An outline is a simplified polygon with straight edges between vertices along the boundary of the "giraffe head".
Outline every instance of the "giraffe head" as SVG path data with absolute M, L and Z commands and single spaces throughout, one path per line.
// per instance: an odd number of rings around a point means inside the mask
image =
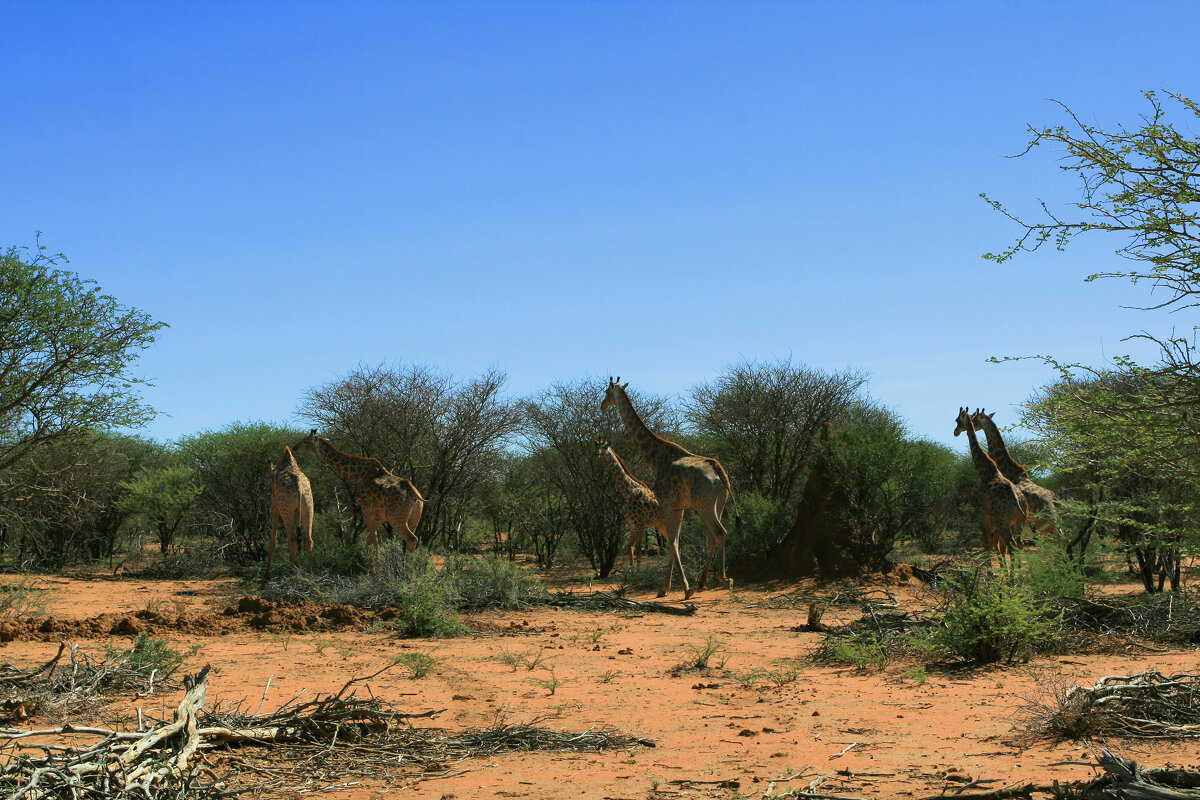
M 609 448 L 610 444 L 608 439 L 602 437 L 596 439 L 595 442 L 597 456 L 603 456 L 606 450 Z
M 603 400 L 601 406 L 602 411 L 612 407 L 618 403 L 619 393 L 624 391 L 629 383 L 621 384 L 619 376 L 614 380 L 610 377 L 609 383 Z
M 973 420 L 968 408 L 962 407 L 959 411 L 956 421 L 957 424 L 953 434 L 956 436 L 965 431 L 974 431 L 975 427 L 973 423 Z
M 971 416 L 971 420 L 973 425 L 976 430 L 982 429 L 984 425 L 984 418 L 991 422 L 994 414 L 987 414 L 984 409 L 977 409 Z
M 303 439 L 290 447 L 291 451 L 298 452 L 303 450 L 316 451 L 316 442 L 319 437 L 317 433 L 317 429 L 310 429 L 310 433 Z

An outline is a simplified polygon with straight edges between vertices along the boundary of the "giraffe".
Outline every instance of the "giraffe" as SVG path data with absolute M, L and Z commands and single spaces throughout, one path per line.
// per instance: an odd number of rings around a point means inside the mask
M 989 414 L 980 407 L 971 417 L 971 422 L 977 430 L 981 428 L 988 439 L 988 454 L 1005 477 L 1014 483 L 1028 501 L 1029 522 L 1031 528 L 1044 535 L 1052 534 L 1058 526 L 1058 510 L 1053 492 L 1035 482 L 1026 467 L 1010 455 L 993 418 L 995 411 Z
M 288 543 L 290 563 L 295 565 L 298 547 L 295 529 L 300 528 L 301 540 L 306 549 L 309 568 L 313 567 L 313 541 L 312 537 L 313 497 L 309 480 L 299 467 L 290 447 L 286 446 L 278 463 L 268 462 L 271 478 L 271 527 L 266 568 L 262 580 L 265 584 L 270 578 L 272 561 L 277 542 L 277 533 L 280 526 L 284 530 Z
M 662 534 L 665 541 L 668 533 L 666 517 L 657 497 L 649 486 L 631 473 L 628 468 L 606 439 L 597 439 L 597 454 L 612 470 L 617 487 L 624 501 L 621 511 L 630 527 L 630 542 L 629 565 L 641 562 L 643 543 L 644 528 L 654 528 Z
M 709 531 L 709 553 L 697 590 L 705 589 L 716 550 L 721 550 L 719 585 L 731 589 L 733 584 L 725 570 L 725 549 L 728 533 L 721 520 L 722 512 L 731 495 L 730 482 L 724 469 L 717 459 L 693 454 L 678 444 L 658 436 L 649 430 L 635 410 L 623 384 L 610 378 L 601 407 L 602 411 L 616 406 L 630 439 L 639 453 L 656 473 L 654 489 L 666 517 L 668 534 L 667 543 L 670 557 L 666 581 L 657 596 L 662 597 L 670 590 L 675 566 L 679 566 L 687 600 L 695 592 L 689 585 L 681 560 L 678 541 L 684 512 L 690 508 L 696 511 Z
M 1027 469 L 1011 457 L 999 430 L 993 420 L 994 413 L 989 415 L 982 409 L 978 409 L 971 417 L 973 426 L 984 431 L 987 440 L 989 456 L 993 459 L 1003 475 L 1017 486 L 1028 500 L 1029 524 L 1036 531 L 1045 535 L 1053 534 L 1057 526 L 1057 511 L 1054 492 L 1034 482 Z
M 410 480 L 396 476 L 387 470 L 378 459 L 350 455 L 337 450 L 325 438 L 318 435 L 316 429 L 312 429 L 307 437 L 295 447 L 315 450 L 327 465 L 352 485 L 368 532 L 367 543 L 378 556 L 379 547 L 377 533 L 383 522 L 389 522 L 394 532 L 403 540 L 406 553 L 414 551 L 418 542 L 415 532 L 423 511 L 424 499 Z
M 1002 559 L 1008 556 L 1013 548 L 1020 546 L 1018 535 L 1028 517 L 1028 503 L 1021 491 L 1001 473 L 995 462 L 979 445 L 968 408 L 960 408 L 953 435 L 966 431 L 973 462 L 980 476 L 983 491 L 981 509 L 984 527 L 983 542 L 985 549 L 998 551 Z

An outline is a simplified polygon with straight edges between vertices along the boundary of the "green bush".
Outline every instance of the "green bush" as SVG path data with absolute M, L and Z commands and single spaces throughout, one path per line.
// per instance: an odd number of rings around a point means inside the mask
M 1050 641 L 1056 628 L 1045 599 L 1035 594 L 1031 588 L 1020 581 L 1014 571 L 1007 570 L 999 576 L 990 575 L 983 564 L 971 570 L 961 570 L 945 579 L 951 594 L 951 605 L 942 618 L 935 634 L 935 641 L 955 658 L 983 663 L 1029 659 L 1038 647 Z
M 729 534 L 726 557 L 730 565 L 744 565 L 753 569 L 765 567 L 773 549 L 783 541 L 793 524 L 793 519 L 780 503 L 753 492 L 737 493 L 734 503 L 727 505 L 724 522 Z M 695 527 L 703 532 L 700 537 L 706 558 L 708 542 L 707 531 L 697 517 Z M 739 525 L 734 512 L 741 518 Z
M 461 610 L 498 607 L 508 609 L 518 608 L 526 599 L 545 593 L 540 583 L 531 579 L 518 567 L 505 559 L 491 557 L 477 558 L 461 555 L 449 556 L 440 570 L 433 565 L 431 552 L 424 547 L 405 554 L 401 541 L 390 541 L 382 543 L 373 571 L 352 577 L 319 572 L 309 573 L 302 569 L 275 578 L 261 591 L 266 598 L 293 602 L 314 598 L 326 603 L 372 608 L 390 606 L 402 609 L 396 627 L 408 636 L 439 637 L 459 635 L 467 632 L 457 613 Z
M 1067 553 L 1061 542 L 1042 537 L 1034 548 L 1028 549 L 1018 554 L 1017 559 L 1021 580 L 1034 596 L 1048 598 L 1079 598 L 1085 596 L 1086 582 L 1083 574 Z
M 669 553 L 664 552 L 663 557 L 658 559 L 645 559 L 639 564 L 624 569 L 621 573 L 619 587 L 622 591 L 646 591 L 659 589 L 665 577 L 665 571 L 668 565 Z
M 106 661 L 123 661 L 126 667 L 147 679 L 153 674 L 156 681 L 165 681 L 183 665 L 185 659 L 183 654 L 173 649 L 165 639 L 154 639 L 144 632 L 137 637 L 131 650 L 127 651 L 106 646 Z
M 831 649 L 831 657 L 836 661 L 852 665 L 859 669 L 880 668 L 886 663 L 888 656 L 886 645 L 873 632 L 861 631 L 846 636 L 834 637 L 830 643 Z
M 443 571 L 454 594 L 456 607 L 462 610 L 484 608 L 516 609 L 530 593 L 543 591 L 540 582 L 533 580 L 513 562 L 493 556 L 478 558 L 460 555 L 448 557 Z

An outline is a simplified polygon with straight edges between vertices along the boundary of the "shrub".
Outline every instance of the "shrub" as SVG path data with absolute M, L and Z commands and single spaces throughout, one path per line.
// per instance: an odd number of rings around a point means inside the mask
M 621 573 L 619 589 L 623 591 L 647 591 L 656 589 L 660 587 L 665 577 L 665 573 L 668 563 L 669 554 L 666 554 L 665 558 L 660 560 L 645 560 L 640 564 L 628 567 Z
M 1020 582 L 1012 570 L 998 576 L 988 574 L 984 563 L 971 570 L 961 570 L 945 579 L 951 595 L 951 605 L 942 618 L 934 639 L 953 657 L 984 663 L 1019 659 L 1028 660 L 1037 647 L 1050 639 L 1055 629 L 1046 601 Z
M 835 637 L 831 642 L 831 656 L 834 660 L 854 666 L 859 669 L 880 668 L 886 663 L 888 656 L 885 644 L 873 632 L 861 631 L 845 636 Z
M 173 649 L 165 639 L 154 639 L 144 632 L 137 637 L 131 650 L 126 651 L 106 646 L 106 660 L 111 661 L 123 661 L 127 668 L 148 679 L 153 673 L 158 681 L 166 680 L 182 666 L 185 660 L 183 654 Z

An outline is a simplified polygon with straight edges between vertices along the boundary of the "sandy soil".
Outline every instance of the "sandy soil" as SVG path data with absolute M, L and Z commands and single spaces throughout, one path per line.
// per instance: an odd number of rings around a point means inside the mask
M 765 589 L 739 589 L 735 595 L 716 590 L 697 595 L 698 612 L 688 617 L 552 610 L 483 613 L 466 618 L 477 634 L 452 640 L 398 639 L 351 619 L 323 630 L 272 630 L 245 625 L 217 628 L 154 629 L 183 651 L 198 645 L 190 666 L 213 665 L 209 701 L 260 703 L 269 679 L 264 708 L 276 707 L 299 695 L 338 691 L 348 678 L 374 672 L 408 648 L 428 652 L 442 660 L 436 672 L 414 680 L 399 666 L 370 681 L 370 690 L 410 711 L 447 710 L 415 725 L 452 729 L 488 727 L 500 719 L 574 731 L 605 725 L 657 741 L 657 747 L 596 754 L 517 753 L 463 763 L 457 777 L 399 785 L 366 785 L 327 796 L 363 798 L 398 790 L 414 798 L 485 797 L 557 798 L 754 797 L 799 788 L 824 775 L 820 792 L 857 797 L 922 797 L 981 778 L 996 781 L 973 789 L 996 789 L 1012 782 L 1087 779 L 1094 770 L 1080 762 L 1092 760 L 1086 744 L 1017 743 L 1013 724 L 1024 699 L 1042 694 L 1047 676 L 1059 675 L 1088 686 L 1104 675 L 1133 673 L 1151 667 L 1167 672 L 1196 668 L 1196 650 L 1047 658 L 1025 665 L 931 674 L 922 685 L 903 676 L 910 663 L 871 672 L 812 665 L 805 660 L 820 643 L 820 634 L 796 632 L 805 610 L 761 608 Z M 234 581 L 161 581 L 46 577 L 41 579 L 51 614 L 64 623 L 105 614 L 135 618 L 226 619 L 245 589 Z M 1200 763 L 1200 743 L 1118 744 L 1108 743 L 1147 766 Z M 0 643 L 0 661 L 26 667 L 53 656 L 62 631 Z M 727 676 L 797 658 L 805 667 L 797 681 L 778 687 L 762 682 L 750 688 Z M 689 661 L 710 635 L 722 645 L 708 672 L 672 669 Z M 540 657 L 562 684 L 548 692 L 549 670 L 506 666 L 504 656 Z M 167 714 L 179 699 L 176 692 L 160 698 L 122 702 Z M 91 638 L 72 638 L 85 648 L 111 642 L 128 646 L 129 637 L 91 631 Z

